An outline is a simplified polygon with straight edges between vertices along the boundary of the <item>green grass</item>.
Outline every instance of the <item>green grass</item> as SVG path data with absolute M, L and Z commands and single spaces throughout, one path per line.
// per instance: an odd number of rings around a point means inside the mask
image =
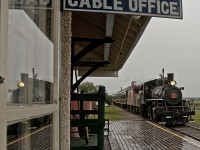
M 126 114 L 125 110 L 123 110 L 115 106 L 111 105 L 111 106 L 105 108 L 105 118 L 111 120 L 109 121 L 119 120 L 123 120 L 125 116 L 125 112 Z M 194 117 L 193 115 L 192 117 L 196 123 L 200 124 L 200 110 L 196 110 L 195 113 Z
M 122 120 L 124 117 L 124 110 L 120 109 L 119 108 L 112 105 L 108 106 L 110 107 L 106 107 L 105 112 L 105 118 L 110 120 L 111 121 L 118 120 Z
M 200 124 L 200 110 L 196 110 L 195 113 L 195 115 L 191 117 L 194 119 L 195 123 L 196 123 Z
M 194 101 L 193 106 L 195 106 L 195 108 L 200 108 L 200 101 Z
M 200 101 L 198 100 L 192 100 L 191 103 L 192 106 L 195 106 L 195 108 L 200 108 Z
M 200 110 L 195 110 L 195 115 L 191 117 L 194 119 L 195 123 L 196 123 L 200 124 Z M 193 99 L 191 103 L 191 105 L 195 107 L 196 108 L 200 109 L 200 101 L 198 98 L 197 100 Z
M 200 109 L 200 105 L 197 105 L 194 107 Z

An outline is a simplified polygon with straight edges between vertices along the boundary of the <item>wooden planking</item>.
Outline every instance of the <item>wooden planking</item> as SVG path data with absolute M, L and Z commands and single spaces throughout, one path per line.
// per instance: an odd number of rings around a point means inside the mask
M 145 149 L 152 150 L 166 150 L 171 149 L 175 150 L 182 149 L 187 149 L 198 150 L 199 148 L 196 144 L 192 144 L 195 142 L 185 141 L 184 142 L 183 138 L 179 138 L 179 136 L 175 136 L 174 134 L 170 134 L 170 133 L 166 131 L 171 129 L 166 129 L 162 130 L 161 128 L 166 128 L 164 127 L 158 128 L 144 121 L 114 121 L 116 122 L 111 122 L 110 127 L 110 132 L 109 139 L 111 147 L 112 150 L 141 150 Z
M 112 150 L 121 150 L 118 144 L 118 143 L 115 138 L 110 137 L 109 140 L 110 146 Z
M 117 133 L 118 134 L 114 134 L 113 137 L 115 138 L 121 149 L 128 149 L 126 150 L 130 149 L 131 145 L 126 139 L 123 135 L 122 132 L 123 134 L 123 130 L 121 129 L 123 129 L 120 124 L 121 123 L 114 123 L 116 124 L 111 124 L 113 125 L 112 128 L 113 132 Z

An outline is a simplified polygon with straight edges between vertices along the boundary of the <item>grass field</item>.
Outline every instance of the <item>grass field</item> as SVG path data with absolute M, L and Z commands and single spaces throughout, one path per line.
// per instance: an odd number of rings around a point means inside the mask
M 111 121 L 116 120 L 120 120 L 122 116 L 121 110 L 120 110 L 117 108 L 111 105 L 108 107 L 106 107 L 105 112 L 105 118 L 111 120 Z
M 116 120 L 120 120 L 124 119 L 125 115 L 126 115 L 126 111 L 119 108 L 111 105 L 112 106 L 106 107 L 105 112 L 105 118 L 110 120 L 112 121 Z M 195 113 L 194 117 L 193 115 L 192 117 L 196 123 L 200 124 L 200 110 L 196 110 Z
M 196 109 L 197 108 L 200 109 L 200 104 L 199 103 L 194 105 Z
M 195 116 L 192 117 L 196 123 L 200 124 L 200 110 L 196 110 L 195 112 Z
M 106 107 L 105 112 L 105 118 L 110 120 L 111 121 L 118 120 L 122 120 L 125 116 L 126 113 L 125 110 L 123 110 L 119 108 L 112 105 L 108 106 L 110 107 Z
M 200 124 L 200 110 L 195 110 L 195 115 L 193 116 L 192 117 L 196 123 Z M 193 100 L 193 101 L 192 105 L 195 106 L 196 109 L 200 109 L 200 100 L 199 99 L 197 100 Z

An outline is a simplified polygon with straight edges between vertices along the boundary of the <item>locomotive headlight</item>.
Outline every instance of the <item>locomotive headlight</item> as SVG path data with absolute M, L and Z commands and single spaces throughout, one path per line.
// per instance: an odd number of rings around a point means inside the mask
M 177 85 L 176 84 L 176 81 L 171 81 L 170 85 L 171 84 L 173 86 Z

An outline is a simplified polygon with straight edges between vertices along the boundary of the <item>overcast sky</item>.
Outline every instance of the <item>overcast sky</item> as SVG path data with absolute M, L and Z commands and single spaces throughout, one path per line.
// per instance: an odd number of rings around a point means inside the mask
M 157 78 L 162 71 L 162 68 L 165 68 L 165 73 L 169 72 L 174 73 L 174 77 L 177 82 L 177 85 L 186 89 L 182 92 L 184 97 L 195 96 L 200 96 L 200 54 L 200 10 L 199 8 L 200 4 L 200 0 L 182 0 L 183 6 L 183 20 L 163 18 L 152 18 L 137 45 L 129 57 L 127 61 L 123 67 L 119 72 L 119 77 L 115 78 L 114 77 L 106 78 L 93 78 L 89 77 L 85 80 L 92 82 L 96 85 L 100 84 L 105 86 L 108 93 L 116 92 L 120 90 L 120 87 L 124 88 L 129 86 L 133 80 L 139 81 L 148 78 Z

